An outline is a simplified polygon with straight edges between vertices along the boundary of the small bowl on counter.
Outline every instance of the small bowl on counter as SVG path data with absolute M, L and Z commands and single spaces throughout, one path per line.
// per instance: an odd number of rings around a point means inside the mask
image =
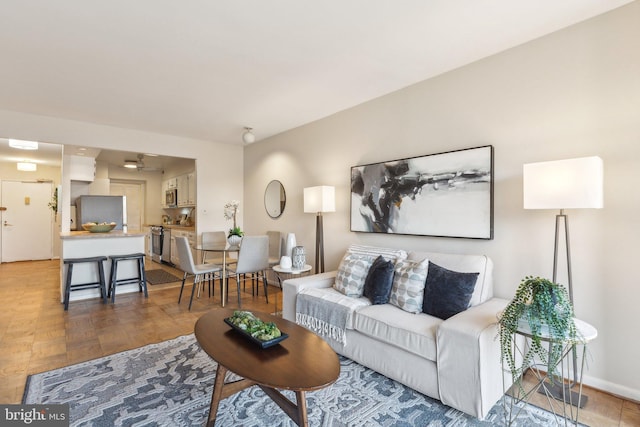
M 104 233 L 109 232 L 114 229 L 117 224 L 114 222 L 110 222 L 112 223 L 88 223 L 82 224 L 83 229 L 90 232 L 95 233 Z

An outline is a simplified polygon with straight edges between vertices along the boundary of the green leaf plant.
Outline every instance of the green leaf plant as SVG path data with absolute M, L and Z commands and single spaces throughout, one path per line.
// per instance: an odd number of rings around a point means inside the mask
M 230 236 L 235 235 L 242 237 L 244 234 L 244 232 L 239 228 L 241 227 L 233 227 L 235 228 L 231 228 L 228 233 L 228 237 L 232 237 Z
M 502 358 L 506 362 L 514 380 L 522 390 L 522 375 L 533 364 L 546 365 L 547 373 L 553 378 L 558 378 L 557 367 L 561 361 L 564 346 L 568 343 L 576 343 L 579 338 L 573 318 L 574 312 L 566 288 L 545 278 L 527 276 L 521 282 L 512 300 L 499 317 L 498 324 Z M 514 342 L 517 331 L 524 332 L 530 336 L 530 343 L 518 351 Z M 522 360 L 520 364 L 517 359 L 521 354 Z M 525 329 L 527 325 L 531 332 Z

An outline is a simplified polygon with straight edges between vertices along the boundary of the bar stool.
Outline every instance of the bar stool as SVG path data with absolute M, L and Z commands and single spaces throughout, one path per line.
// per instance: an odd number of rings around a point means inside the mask
M 101 292 L 101 296 L 105 305 L 107 302 L 107 291 L 105 283 L 105 279 L 103 261 L 107 260 L 107 256 L 96 256 L 98 257 L 75 258 L 64 259 L 64 264 L 67 265 L 67 271 L 65 283 L 64 306 L 64 310 L 67 311 L 70 297 L 70 292 L 73 290 L 80 290 L 94 288 L 99 288 Z M 73 266 L 80 263 L 96 263 L 98 267 L 98 282 L 92 282 L 72 284 L 72 280 Z
M 145 255 L 142 253 L 133 253 L 135 254 L 117 255 L 108 256 L 112 263 L 109 286 L 109 295 L 113 304 L 115 301 L 115 291 L 117 285 L 137 283 L 139 284 L 140 292 L 144 292 L 144 296 L 148 297 L 146 278 L 144 267 L 144 261 Z M 136 277 L 117 279 L 117 274 L 118 262 L 123 261 L 127 261 L 132 260 L 137 261 L 137 273 Z

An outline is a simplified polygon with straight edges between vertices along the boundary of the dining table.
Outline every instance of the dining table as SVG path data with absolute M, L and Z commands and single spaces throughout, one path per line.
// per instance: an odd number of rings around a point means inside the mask
M 234 253 L 238 253 L 240 249 L 240 245 L 230 245 L 227 243 L 223 244 L 217 243 L 213 243 L 209 244 L 199 244 L 195 246 L 195 249 L 199 251 L 217 253 L 222 254 L 222 266 L 221 264 L 222 272 L 222 299 L 221 304 L 223 308 L 226 304 L 227 294 L 227 286 L 228 282 L 227 271 L 227 263 L 228 255 Z

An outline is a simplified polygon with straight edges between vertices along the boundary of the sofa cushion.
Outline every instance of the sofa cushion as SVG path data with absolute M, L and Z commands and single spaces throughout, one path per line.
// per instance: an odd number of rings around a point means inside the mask
M 385 259 L 381 254 L 374 261 L 370 268 L 365 281 L 363 295 L 369 299 L 374 304 L 383 304 L 388 303 L 393 282 L 394 270 L 394 263 Z
M 417 314 L 409 313 L 389 304 L 367 306 L 360 309 L 354 314 L 354 329 L 363 334 L 420 356 L 432 361 L 436 361 L 436 330 L 443 321 L 438 318 L 421 313 Z
M 395 263 L 397 260 L 406 259 L 408 255 L 407 252 L 401 249 L 388 248 L 351 244 L 347 250 L 347 254 L 348 253 L 371 256 L 374 260 L 379 255 L 383 256 L 387 260 L 389 260 Z
M 389 302 L 394 305 L 402 309 L 411 313 L 420 313 L 422 310 L 425 282 L 428 269 L 428 258 L 421 261 L 401 260 L 396 261 L 393 283 Z
M 341 262 L 337 273 L 334 288 L 343 294 L 350 297 L 358 298 L 362 296 L 365 280 L 370 267 L 375 258 L 373 255 L 359 255 L 350 253 L 346 253 Z
M 479 272 L 477 281 L 469 306 L 475 306 L 493 297 L 493 263 L 491 259 L 484 255 L 457 254 L 428 252 L 409 252 L 408 260 L 419 260 L 427 258 L 432 262 L 447 269 L 460 272 Z
M 454 315 L 467 309 L 476 284 L 479 273 L 466 273 L 449 270 L 431 262 L 429 262 L 428 272 L 425 286 L 422 312 L 445 320 Z

